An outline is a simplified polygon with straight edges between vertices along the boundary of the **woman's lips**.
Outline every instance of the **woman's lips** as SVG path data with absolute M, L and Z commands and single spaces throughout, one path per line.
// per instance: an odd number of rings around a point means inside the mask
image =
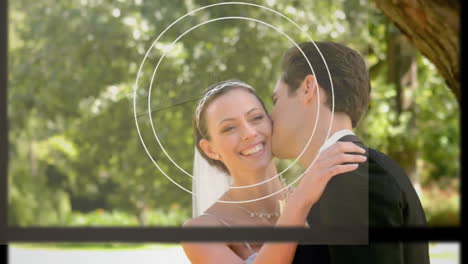
M 247 157 L 256 157 L 260 155 L 264 152 L 265 148 L 265 144 L 264 142 L 260 142 L 247 148 L 240 152 L 241 155 Z

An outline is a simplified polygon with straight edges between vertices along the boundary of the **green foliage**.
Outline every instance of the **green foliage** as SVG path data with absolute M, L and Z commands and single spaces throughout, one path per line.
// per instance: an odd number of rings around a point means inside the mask
M 67 222 L 67 226 L 128 226 L 138 226 L 138 221 L 136 217 L 131 215 L 126 214 L 122 212 L 114 211 L 110 212 L 106 212 L 98 209 L 98 210 L 88 213 L 84 213 L 76 212 L 72 213 L 69 217 L 69 221 Z
M 460 198 L 459 194 L 460 188 L 458 179 L 452 179 L 450 180 L 446 180 L 442 186 L 433 183 L 423 188 L 422 203 L 426 214 L 426 218 L 429 226 L 456 226 L 460 224 Z
M 188 219 L 190 215 L 187 210 L 177 209 L 172 209 L 168 211 L 160 210 L 150 211 L 147 215 L 147 225 L 150 226 L 180 226 Z
M 91 226 L 95 227 L 100 226 L 123 226 L 132 227 L 141 226 L 137 217 L 133 215 L 120 211 L 106 211 L 102 209 L 98 209 L 88 213 L 74 212 L 69 215 L 65 226 Z M 158 209 L 154 210 L 147 210 L 144 212 L 145 216 L 146 226 L 180 226 L 187 219 L 188 215 L 184 211 L 179 208 L 173 208 L 169 210 L 162 210 Z
M 260 19 L 272 24 L 299 42 L 308 40 L 294 25 L 274 14 L 255 7 L 216 7 L 186 18 L 166 33 L 148 56 L 146 64 L 142 67 L 136 101 L 136 118 L 150 158 L 141 144 L 133 111 L 134 87 L 141 61 L 154 39 L 175 20 L 190 10 L 206 5 L 208 1 L 100 1 L 96 0 L 56 1 L 37 1 L 19 0 L 11 2 L 9 32 L 9 156 L 9 220 L 11 224 L 23 226 L 40 225 L 179 225 L 191 215 L 191 195 L 177 187 L 156 168 L 151 159 L 172 179 L 186 189 L 191 189 L 191 179 L 173 165 L 156 140 L 153 130 L 170 157 L 185 171 L 191 172 L 194 146 L 191 120 L 195 103 L 207 86 L 221 80 L 235 78 L 252 84 L 271 110 L 271 93 L 279 74 L 279 64 L 282 53 L 293 44 L 273 29 L 253 21 L 227 20 L 203 25 L 181 38 L 167 54 L 154 77 L 150 100 L 151 112 L 148 116 L 148 89 L 157 61 L 179 35 L 197 23 L 221 16 L 242 16 Z M 424 185 L 446 178 L 459 178 L 459 106 L 432 64 L 421 55 L 417 56 L 419 85 L 414 94 L 414 110 L 397 115 L 395 108 L 395 87 L 384 79 L 387 60 L 385 34 L 389 22 L 371 4 L 356 0 L 315 1 L 308 3 L 292 0 L 265 1 L 259 3 L 285 14 L 308 31 L 314 40 L 331 40 L 344 43 L 364 54 L 371 70 L 373 91 L 370 110 L 357 131 L 368 145 L 394 155 L 400 163 L 413 162 L 400 153 L 413 152 L 420 164 L 420 180 Z M 296 166 L 285 175 L 291 180 L 302 170 Z M 279 170 L 285 168 L 289 161 L 278 161 Z M 437 206 L 434 200 L 426 210 Z

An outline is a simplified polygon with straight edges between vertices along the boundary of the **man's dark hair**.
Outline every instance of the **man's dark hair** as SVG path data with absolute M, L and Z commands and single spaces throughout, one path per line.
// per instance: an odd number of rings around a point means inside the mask
M 352 49 L 340 44 L 332 42 L 315 42 L 320 52 L 311 41 L 299 44 L 299 46 L 307 57 L 314 71 L 316 79 L 319 85 L 326 92 L 326 104 L 331 110 L 332 102 L 331 98 L 332 92 L 330 78 L 324 63 L 320 54 L 321 52 L 327 64 L 333 84 L 334 106 L 334 112 L 345 112 L 351 119 L 354 128 L 365 113 L 368 107 L 371 89 L 368 71 L 364 60 L 359 53 Z M 313 74 L 307 61 L 304 56 L 298 48 L 295 46 L 286 51 L 282 59 L 282 81 L 289 86 L 288 94 L 293 95 L 307 75 Z

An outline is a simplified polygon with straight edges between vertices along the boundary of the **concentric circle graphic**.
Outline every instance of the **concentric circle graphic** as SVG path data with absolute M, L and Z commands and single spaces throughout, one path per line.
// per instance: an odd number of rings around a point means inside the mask
M 229 20 L 233 19 L 242 20 L 246 20 L 256 22 L 265 25 L 274 29 L 290 40 L 302 53 L 304 57 L 305 55 L 301 49 L 295 41 L 288 35 L 272 25 L 267 23 L 260 20 L 255 19 L 246 17 L 232 16 L 234 17 L 222 17 L 213 19 L 200 23 L 196 25 L 179 35 L 163 53 L 156 66 L 152 76 L 149 88 L 148 99 L 148 111 L 150 119 L 150 123 L 152 128 L 153 133 L 159 145 L 164 153 L 169 159 L 176 167 L 187 175 L 193 178 L 191 174 L 182 169 L 171 157 L 164 148 L 159 139 L 155 130 L 153 121 L 150 115 L 151 111 L 151 94 L 154 78 L 158 69 L 160 64 L 166 55 L 167 52 L 171 50 L 178 40 L 193 30 L 203 25 L 214 22 L 224 20 Z M 254 187 L 273 180 L 281 175 L 297 162 L 304 152 L 308 144 L 307 144 L 303 151 L 294 161 L 294 162 L 281 172 L 275 176 L 261 182 L 249 185 L 241 186 L 233 186 L 230 188 L 236 189 L 240 189 Z M 311 138 L 312 138 L 316 130 L 317 122 L 315 122 L 315 126 Z M 320 93 L 319 89 L 317 93 Z
M 137 74 L 134 91 L 134 116 L 138 134 L 141 142 L 147 154 L 153 163 L 164 176 L 181 189 L 195 196 L 195 194 L 178 183 L 169 176 L 164 171 L 157 163 L 152 156 L 144 142 L 138 123 L 136 108 L 136 103 L 138 84 L 143 66 L 150 52 L 162 36 L 172 27 L 187 16 L 192 15 L 199 11 L 216 6 L 229 5 L 237 5 L 252 6 L 264 9 L 274 13 L 286 19 L 303 32 L 308 39 L 312 42 L 319 53 L 325 65 L 331 85 L 332 95 L 332 115 L 331 120 L 333 120 L 334 114 L 334 94 L 332 78 L 325 60 L 322 54 L 310 36 L 296 23 L 289 18 L 275 10 L 256 4 L 240 2 L 223 2 L 220 3 L 204 6 L 190 12 L 180 17 L 163 30 L 149 48 L 144 57 Z M 193 178 L 193 176 L 180 167 L 169 155 L 162 145 L 157 135 L 151 115 L 151 107 L 150 102 L 153 83 L 157 70 L 160 64 L 168 51 L 170 51 L 177 41 L 191 31 L 203 25 L 217 21 L 238 19 L 236 20 L 247 20 L 262 24 L 274 29 L 284 36 L 296 46 L 305 58 L 313 74 L 315 75 L 313 68 L 307 57 L 300 47 L 288 35 L 272 25 L 260 20 L 248 17 L 234 16 L 227 16 L 213 19 L 195 25 L 178 36 L 164 52 L 157 64 L 152 75 L 148 95 L 148 113 L 152 130 L 155 137 L 159 145 L 168 159 L 181 171 L 187 175 Z M 273 177 L 261 182 L 249 185 L 241 186 L 231 186 L 232 189 L 250 188 L 270 181 L 275 179 L 281 175 L 294 165 L 305 152 L 311 141 L 316 129 L 320 112 L 317 104 L 317 115 L 314 128 L 310 137 L 307 143 L 298 157 L 285 169 Z M 227 203 L 245 203 L 257 201 L 268 198 L 285 190 L 301 179 L 313 165 L 320 154 L 319 153 L 305 171 L 294 180 L 282 189 L 259 198 L 249 200 L 237 201 L 218 200 L 218 202 Z M 331 128 L 331 121 L 325 138 L 328 138 Z M 317 90 L 319 94 L 321 92 Z

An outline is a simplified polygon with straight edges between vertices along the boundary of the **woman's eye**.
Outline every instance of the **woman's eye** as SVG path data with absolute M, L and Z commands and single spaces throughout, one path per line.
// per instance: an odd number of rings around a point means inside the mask
M 221 131 L 223 132 L 227 132 L 232 130 L 233 129 L 235 128 L 232 126 L 230 126 L 225 128 Z
M 255 117 L 254 120 L 259 120 L 263 119 L 264 116 L 263 115 L 259 115 Z

